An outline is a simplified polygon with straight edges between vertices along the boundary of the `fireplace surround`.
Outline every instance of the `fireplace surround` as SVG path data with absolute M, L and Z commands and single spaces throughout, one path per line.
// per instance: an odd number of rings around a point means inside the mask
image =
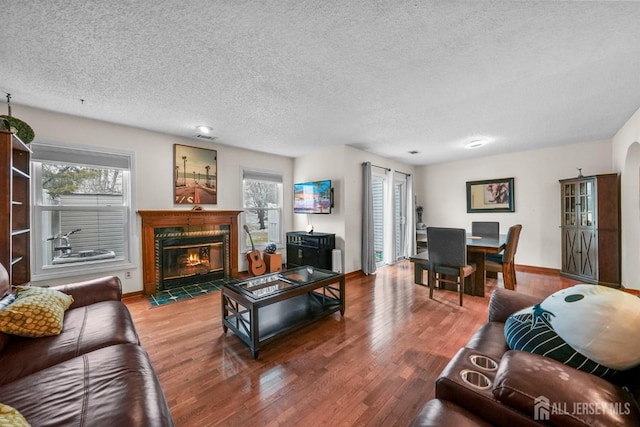
M 238 278 L 238 216 L 242 211 L 218 210 L 207 211 L 200 208 L 195 208 L 191 210 L 141 210 L 137 212 L 142 217 L 142 242 L 143 292 L 149 295 L 165 289 L 196 281 L 207 281 L 219 278 Z

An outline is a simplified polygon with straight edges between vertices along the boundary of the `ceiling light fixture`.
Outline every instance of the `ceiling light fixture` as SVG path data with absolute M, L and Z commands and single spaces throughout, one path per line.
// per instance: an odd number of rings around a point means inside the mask
M 487 141 L 485 140 L 474 140 L 465 145 L 466 150 L 467 149 L 474 149 L 479 148 L 487 144 Z
M 196 126 L 196 129 L 203 133 L 209 134 L 213 129 L 211 127 L 203 125 L 198 125 L 200 126 Z

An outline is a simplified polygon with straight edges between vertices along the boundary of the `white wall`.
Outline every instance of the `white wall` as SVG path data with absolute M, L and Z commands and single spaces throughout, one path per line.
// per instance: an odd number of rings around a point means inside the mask
M 204 205 L 205 209 L 240 210 L 242 205 L 241 182 L 241 169 L 245 167 L 282 173 L 284 181 L 284 212 L 292 212 L 292 188 L 293 158 L 283 157 L 228 146 L 153 132 L 131 127 L 124 126 L 16 105 L 12 105 L 13 115 L 29 123 L 36 135 L 35 141 L 43 141 L 127 150 L 135 152 L 135 171 L 134 206 L 135 210 L 160 209 L 191 209 L 192 205 L 173 205 L 173 144 L 180 144 L 218 150 L 218 205 Z M 137 217 L 136 227 L 131 238 L 134 242 L 137 254 L 136 267 L 131 270 L 132 278 L 124 280 L 124 271 L 115 271 L 103 272 L 89 276 L 74 276 L 73 280 L 82 280 L 112 274 L 123 278 L 123 292 L 129 293 L 143 290 L 142 280 L 140 232 L 141 220 Z M 289 230 L 291 226 L 291 215 L 284 215 L 284 229 Z M 239 268 L 246 271 L 246 260 L 244 256 L 239 256 Z M 67 283 L 69 278 L 46 282 L 50 284 Z
M 368 161 L 375 165 L 411 174 L 415 174 L 414 167 L 377 156 L 349 146 L 340 146 L 318 151 L 309 155 L 296 158 L 294 170 L 294 182 L 301 182 L 325 179 L 332 179 L 334 188 L 334 209 L 332 215 L 294 215 L 294 228 L 298 230 L 304 230 L 307 224 L 307 216 L 314 226 L 314 230 L 320 232 L 336 233 L 336 247 L 342 250 L 343 264 L 345 273 L 359 270 L 361 266 L 362 169 L 362 163 Z
M 616 134 L 612 141 L 614 166 L 621 171 L 622 224 L 621 244 L 622 248 L 622 284 L 627 288 L 640 290 L 640 108 Z
M 416 185 L 417 202 L 424 207 L 424 222 L 429 226 L 461 227 L 470 230 L 472 221 L 500 221 L 500 231 L 506 233 L 509 226 L 519 223 L 523 225 L 516 258 L 518 264 L 560 269 L 561 265 L 560 204 L 560 186 L 558 180 L 578 176 L 577 168 L 582 168 L 583 176 L 615 172 L 612 165 L 611 141 L 598 141 L 481 158 L 472 160 L 424 166 L 419 169 Z M 471 181 L 515 177 L 514 213 L 466 213 L 466 181 Z

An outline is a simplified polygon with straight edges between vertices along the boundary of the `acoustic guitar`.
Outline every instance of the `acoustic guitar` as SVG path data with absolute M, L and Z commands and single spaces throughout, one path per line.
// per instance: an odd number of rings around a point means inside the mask
M 252 250 L 246 254 L 248 262 L 248 270 L 252 275 L 257 276 L 264 274 L 266 271 L 266 265 L 262 259 L 259 251 L 255 249 L 254 243 L 252 237 L 250 233 L 247 225 L 245 223 L 244 228 L 250 238 Z

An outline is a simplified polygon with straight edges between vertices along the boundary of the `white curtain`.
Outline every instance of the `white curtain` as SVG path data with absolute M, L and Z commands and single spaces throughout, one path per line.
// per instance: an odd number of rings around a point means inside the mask
M 362 270 L 364 274 L 368 275 L 376 272 L 376 266 L 374 244 L 374 231 L 373 208 L 372 174 L 370 161 L 362 164 L 363 176 L 363 189 L 362 222 L 362 243 L 361 254 Z
M 406 178 L 406 204 L 405 208 L 406 216 L 404 246 L 404 256 L 409 257 L 416 254 L 416 223 L 414 214 L 416 209 L 414 192 L 413 187 L 413 177 L 409 174 Z
M 384 258 L 383 260 L 385 264 L 390 265 L 394 264 L 397 258 L 396 249 L 396 236 L 394 220 L 395 216 L 395 204 L 394 189 L 395 182 L 393 170 L 388 170 L 386 177 L 384 192 Z

